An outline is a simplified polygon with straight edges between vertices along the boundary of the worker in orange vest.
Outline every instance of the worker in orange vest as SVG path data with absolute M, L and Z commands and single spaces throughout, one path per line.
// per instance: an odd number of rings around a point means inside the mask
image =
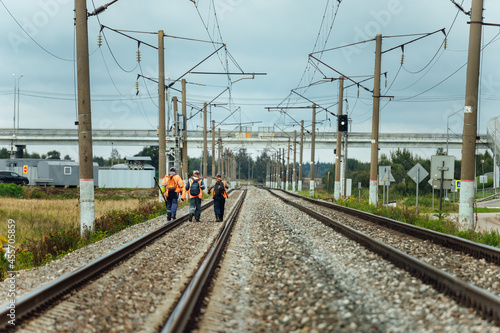
M 181 177 L 178 174 L 177 176 L 175 167 L 171 167 L 169 173 L 164 177 L 161 185 L 161 189 L 167 199 L 167 221 L 174 220 L 176 219 L 176 214 L 178 206 L 178 199 L 179 193 L 183 191 L 185 185 Z M 184 202 L 184 197 L 180 199 Z
M 187 192 L 189 192 L 189 198 L 190 202 L 189 215 L 190 213 L 189 221 L 191 222 L 194 215 L 196 222 L 200 222 L 201 210 L 201 202 L 203 194 L 203 190 L 205 189 L 205 185 L 203 184 L 203 180 L 200 176 L 200 172 L 196 169 L 193 173 L 194 175 L 189 179 L 182 197 L 184 201 Z
M 223 222 L 225 201 L 227 197 L 227 190 L 230 186 L 226 182 L 222 180 L 220 173 L 217 173 L 215 183 L 214 181 L 208 189 L 208 194 L 210 194 L 213 188 L 214 214 L 215 212 L 216 222 Z

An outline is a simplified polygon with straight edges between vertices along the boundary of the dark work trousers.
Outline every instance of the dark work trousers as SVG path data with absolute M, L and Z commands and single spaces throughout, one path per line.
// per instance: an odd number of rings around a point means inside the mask
M 194 214 L 195 218 L 196 221 L 200 220 L 201 210 L 201 199 L 198 197 L 194 197 L 190 199 L 190 204 L 189 213 Z
M 215 195 L 213 198 L 214 204 L 214 211 L 215 215 L 220 215 L 221 218 L 223 218 L 224 214 L 225 199 L 223 196 L 219 195 Z
M 167 204 L 167 221 L 170 221 L 174 216 L 175 218 L 176 214 L 178 206 L 178 194 L 174 192 L 172 193 L 168 193 Z

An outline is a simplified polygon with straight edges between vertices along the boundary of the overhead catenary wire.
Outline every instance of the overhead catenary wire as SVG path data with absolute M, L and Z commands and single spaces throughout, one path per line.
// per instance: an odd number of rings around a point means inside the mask
M 24 28 L 10 11 L 3 1 L 4 0 L 0 0 L 0 2 L 11 17 L 23 32 L 39 47 L 45 52 L 53 57 L 63 61 L 72 62 L 76 62 L 75 59 L 77 58 L 70 59 L 64 58 L 57 55 L 47 49 L 43 46 L 30 35 Z

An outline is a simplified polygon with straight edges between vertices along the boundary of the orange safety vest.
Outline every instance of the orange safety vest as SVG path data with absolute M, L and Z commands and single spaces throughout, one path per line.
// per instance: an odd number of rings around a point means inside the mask
M 179 175 L 175 174 L 176 175 L 166 175 L 163 179 L 162 183 L 162 187 L 166 188 L 166 192 L 171 191 L 175 191 L 176 193 L 180 193 L 183 189 L 185 187 L 184 183 L 182 179 Z

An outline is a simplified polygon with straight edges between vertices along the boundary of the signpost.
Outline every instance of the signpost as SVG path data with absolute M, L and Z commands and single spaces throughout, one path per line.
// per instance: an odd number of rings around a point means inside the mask
M 379 185 L 383 186 L 383 204 L 388 204 L 389 200 L 389 187 L 391 182 L 395 182 L 395 180 L 391 172 L 391 166 L 379 166 Z M 386 198 L 385 191 L 386 187 L 387 185 L 387 201 Z
M 482 183 L 483 185 L 483 198 L 485 197 L 484 188 L 484 184 L 487 183 L 488 181 L 488 177 L 485 175 L 481 175 L 480 178 L 480 183 Z
M 427 171 L 418 163 L 407 173 L 415 182 L 416 184 L 416 212 L 418 215 L 418 197 L 419 183 L 429 175 Z
M 440 190 L 440 199 L 439 210 L 442 211 L 442 206 L 443 192 L 444 188 L 451 189 L 451 181 L 454 177 L 454 165 L 455 157 L 446 155 L 432 155 L 431 158 L 431 177 L 433 180 L 433 188 L 439 186 Z M 434 181 L 438 179 L 438 182 Z

